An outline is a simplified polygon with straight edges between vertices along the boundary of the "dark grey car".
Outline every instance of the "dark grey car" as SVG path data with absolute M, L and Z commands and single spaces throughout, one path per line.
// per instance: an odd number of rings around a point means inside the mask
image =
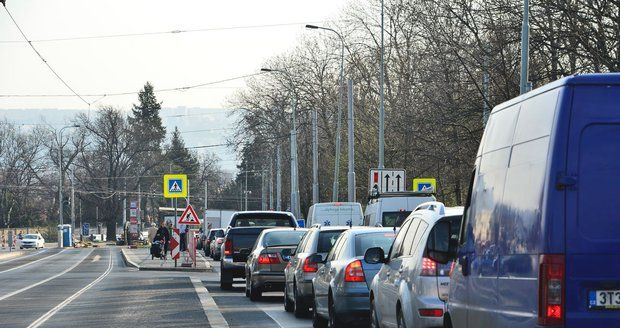
M 261 297 L 263 292 L 284 290 L 284 270 L 290 259 L 290 255 L 297 246 L 305 233 L 308 229 L 290 228 L 278 228 L 263 230 L 259 236 L 251 252 L 248 256 L 245 267 L 246 285 L 246 296 L 255 301 Z
M 309 229 L 291 256 L 291 258 L 285 270 L 285 288 L 284 307 L 287 312 L 294 312 L 295 316 L 302 317 L 307 314 L 312 304 L 313 297 L 312 290 L 312 281 L 318 268 L 317 263 L 309 263 L 309 255 L 317 253 L 325 257 L 331 249 L 342 232 L 348 230 L 350 227 L 340 226 L 323 226 L 317 225 Z
M 345 324 L 352 323 L 361 323 L 368 324 L 370 316 L 369 293 L 371 281 L 382 266 L 378 264 L 369 264 L 363 260 L 367 248 L 380 247 L 387 252 L 391 246 L 395 236 L 394 228 L 353 228 L 343 233 L 329 253 L 313 279 L 314 302 L 313 307 L 313 321 L 314 327 L 341 327 Z M 323 258 L 319 255 L 313 255 L 311 262 L 318 262 Z

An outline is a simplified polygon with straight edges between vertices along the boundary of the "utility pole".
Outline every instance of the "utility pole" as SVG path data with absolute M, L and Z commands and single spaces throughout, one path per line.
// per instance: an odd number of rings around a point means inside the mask
M 267 197 L 265 180 L 266 178 L 266 173 L 264 169 L 261 173 L 261 210 L 267 210 Z
M 144 228 L 144 223 L 142 217 L 142 212 L 141 193 L 141 187 L 139 182 L 138 185 L 138 194 L 137 211 L 138 219 L 142 228 L 143 230 Z
M 271 159 L 270 162 L 270 168 L 269 187 L 269 210 L 273 210 L 274 208 L 274 202 L 273 183 L 274 176 L 273 171 L 273 159 Z
M 281 197 L 282 195 L 281 188 L 282 190 L 281 165 L 281 147 L 279 143 L 277 146 L 277 150 L 276 155 L 277 161 L 276 188 L 276 210 L 281 212 L 282 208 L 282 201 Z
M 73 182 L 73 178 L 71 181 L 71 220 L 72 232 L 72 236 L 75 232 L 75 192 Z
M 245 199 L 245 211 L 249 210 L 248 209 L 248 172 L 246 169 L 245 174 L 245 189 L 244 193 Z
M 205 212 L 208 208 L 208 182 L 205 178 L 204 195 L 204 206 Z
M 354 121 L 353 98 L 353 82 L 350 78 L 347 83 L 348 99 L 348 202 L 355 202 L 356 200 L 355 170 L 354 165 Z
M 528 80 L 529 76 L 529 0 L 524 0 L 523 15 L 522 29 L 521 38 L 521 59 L 520 94 L 523 94 L 531 90 L 531 84 Z
M 313 153 L 312 151 L 313 165 L 313 173 L 312 196 L 312 203 L 315 204 L 320 202 L 319 197 L 318 167 L 318 115 L 316 107 L 312 113 L 312 145 Z
M 123 230 L 125 226 L 127 219 L 127 186 L 126 177 L 124 180 L 124 185 L 123 204 Z
M 385 117 L 384 106 L 384 45 L 384 0 L 381 0 L 381 44 L 380 67 L 380 98 L 379 121 L 379 163 L 378 168 L 383 170 L 384 166 L 384 121 Z

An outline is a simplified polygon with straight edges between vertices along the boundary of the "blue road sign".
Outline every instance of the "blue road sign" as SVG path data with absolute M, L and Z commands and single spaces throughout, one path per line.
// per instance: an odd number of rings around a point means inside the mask
M 82 235 L 85 235 L 86 236 L 90 234 L 90 228 L 89 223 L 84 223 L 82 226 Z
M 297 221 L 298 225 L 300 228 L 304 228 L 305 226 L 305 220 L 303 219 L 298 219 Z

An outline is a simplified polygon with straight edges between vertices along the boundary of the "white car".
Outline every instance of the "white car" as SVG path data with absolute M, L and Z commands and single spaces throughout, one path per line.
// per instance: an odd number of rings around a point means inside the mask
M 19 247 L 20 249 L 29 248 L 36 248 L 34 249 L 44 248 L 45 244 L 45 241 L 41 234 L 26 234 L 22 236 L 22 238 L 19 243 Z

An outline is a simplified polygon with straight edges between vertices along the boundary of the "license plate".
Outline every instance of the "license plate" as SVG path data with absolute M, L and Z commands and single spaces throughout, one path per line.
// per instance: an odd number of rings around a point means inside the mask
M 589 302 L 588 304 L 590 309 L 620 309 L 620 290 L 593 290 L 589 292 Z

